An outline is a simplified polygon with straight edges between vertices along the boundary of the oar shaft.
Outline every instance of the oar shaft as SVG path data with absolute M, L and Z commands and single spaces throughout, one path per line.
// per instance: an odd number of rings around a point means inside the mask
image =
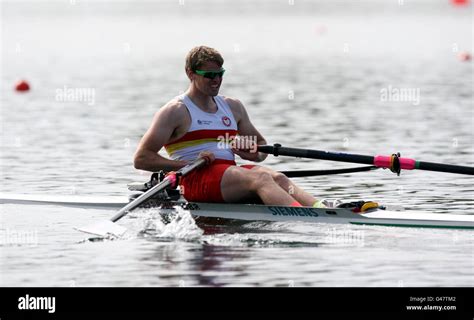
M 461 174 L 474 175 L 474 167 L 445 164 L 431 162 L 417 161 L 413 159 L 399 157 L 398 159 L 401 169 L 406 170 L 411 170 L 416 169 L 420 170 L 441 172 Z M 391 168 L 391 162 L 393 158 L 390 156 L 374 156 L 374 165 L 378 167 L 385 168 Z
M 278 145 L 270 146 L 266 145 L 258 146 L 258 151 L 265 153 L 272 154 L 276 156 L 280 155 L 316 159 L 335 161 L 356 163 L 374 165 L 381 168 L 389 168 L 393 171 L 393 163 L 395 160 L 399 162 L 399 169 L 410 170 L 415 169 L 431 171 L 454 173 L 461 174 L 474 175 L 474 167 L 445 164 L 419 161 L 407 158 L 396 157 L 396 159 L 392 156 L 370 156 L 353 154 L 329 152 L 325 151 L 305 149 L 282 147 Z
M 129 212 L 133 210 L 152 197 L 158 192 L 167 188 L 171 186 L 171 180 L 167 178 L 160 183 L 156 185 L 145 193 L 144 193 L 122 208 L 110 219 L 113 223 L 117 221 L 124 216 Z
M 380 168 L 373 166 L 366 166 L 362 167 L 348 168 L 341 169 L 319 170 L 297 170 L 279 171 L 290 178 L 303 177 L 315 176 L 328 175 L 343 174 L 361 172 L 375 170 Z
M 272 154 L 276 156 L 280 155 L 297 157 L 304 158 L 318 159 L 342 162 L 356 163 L 372 165 L 374 164 L 374 156 L 369 156 L 352 154 L 342 153 L 337 153 L 325 151 L 305 149 L 283 147 L 279 147 L 264 145 L 258 147 L 258 151 L 265 153 Z
M 474 175 L 474 167 L 462 166 L 456 165 L 444 164 L 429 162 L 417 161 L 416 168 L 417 169 L 431 171 L 441 172 L 454 173 L 461 174 Z
M 118 211 L 110 220 L 114 223 L 124 216 L 129 212 L 133 210 L 142 204 L 146 201 L 153 197 L 159 192 L 168 188 L 175 184 L 176 175 L 169 176 L 164 179 L 164 180 L 153 187 L 143 194 L 138 197 Z M 205 158 L 198 158 L 197 160 L 176 172 L 180 177 L 184 177 L 191 172 L 205 165 L 209 160 Z

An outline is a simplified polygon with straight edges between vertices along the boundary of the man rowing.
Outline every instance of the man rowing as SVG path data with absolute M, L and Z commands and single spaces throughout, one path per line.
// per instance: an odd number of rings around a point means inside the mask
M 235 154 L 248 161 L 261 162 L 266 158 L 266 154 L 258 153 L 255 146 L 266 143 L 265 139 L 252 123 L 243 104 L 237 99 L 218 95 L 225 71 L 223 67 L 224 60 L 219 52 L 206 46 L 200 46 L 192 49 L 187 55 L 185 69 L 190 85 L 185 93 L 172 99 L 156 113 L 149 128 L 139 143 L 134 159 L 134 168 L 149 171 L 172 171 L 177 170 L 199 157 L 209 157 L 212 163 L 182 178 L 181 185 L 185 200 L 199 202 L 220 202 L 235 203 L 259 200 L 268 205 L 297 206 L 314 206 L 318 204 L 316 199 L 296 185 L 283 174 L 262 166 L 254 165 L 235 165 Z M 166 158 L 157 153 L 164 147 L 171 159 Z

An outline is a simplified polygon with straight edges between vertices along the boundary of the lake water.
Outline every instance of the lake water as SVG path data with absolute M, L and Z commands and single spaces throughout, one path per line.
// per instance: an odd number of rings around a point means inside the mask
M 217 48 L 224 55 L 226 72 L 220 94 L 239 98 L 268 142 L 291 146 L 371 155 L 401 152 L 404 156 L 434 162 L 474 165 L 473 64 L 458 58 L 460 52 L 472 50 L 472 8 L 452 7 L 448 1 L 368 1 L 360 2 L 330 1 L 182 1 L 24 1 L 1 2 L 1 191 L 26 194 L 126 196 L 126 182 L 147 180 L 149 174 L 133 169 L 132 159 L 135 148 L 159 107 L 188 88 L 183 59 L 192 46 L 204 44 Z M 140 232 L 156 211 L 141 211 L 119 222 L 131 230 L 125 240 L 90 242 L 72 228 L 112 216 L 113 211 L 89 209 L 2 204 L 0 213 L 0 286 L 474 286 L 474 239 L 472 231 L 287 223 L 252 222 L 241 226 L 197 226 L 190 218 L 166 227 L 155 218 L 155 232 L 144 237 Z M 317 197 L 371 200 L 435 213 L 474 214 L 474 180 L 468 176 L 418 171 L 401 173 L 400 178 L 384 169 L 373 172 L 294 179 Z M 352 165 L 286 157 L 269 157 L 264 164 L 277 170 L 342 168 Z M 16 80 L 28 79 L 32 90 L 22 94 L 13 91 Z M 85 89 L 85 96 L 68 94 L 79 88 Z M 410 95 L 400 98 L 396 93 L 408 89 Z

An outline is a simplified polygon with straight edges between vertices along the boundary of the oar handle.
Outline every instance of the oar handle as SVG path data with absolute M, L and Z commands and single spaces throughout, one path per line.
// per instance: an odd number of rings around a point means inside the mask
M 271 146 L 266 145 L 258 146 L 258 151 L 263 153 L 272 154 L 275 156 L 283 155 L 288 156 L 344 162 L 367 164 L 382 168 L 387 168 L 399 174 L 400 169 L 409 170 L 417 169 L 422 170 L 453 173 L 470 175 L 474 175 L 474 167 L 454 165 L 429 162 L 417 161 L 413 159 L 400 157 L 398 153 L 391 156 L 371 156 L 343 153 L 338 153 L 325 151 L 305 149 L 283 147 L 279 144 Z

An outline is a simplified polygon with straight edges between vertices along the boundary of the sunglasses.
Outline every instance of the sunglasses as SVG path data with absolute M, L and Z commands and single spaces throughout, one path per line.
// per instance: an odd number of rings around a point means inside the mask
M 222 68 L 221 70 L 217 71 L 211 71 L 195 70 L 195 73 L 204 77 L 205 78 L 213 79 L 219 76 L 220 77 L 222 77 L 224 75 L 225 71 L 226 70 Z

